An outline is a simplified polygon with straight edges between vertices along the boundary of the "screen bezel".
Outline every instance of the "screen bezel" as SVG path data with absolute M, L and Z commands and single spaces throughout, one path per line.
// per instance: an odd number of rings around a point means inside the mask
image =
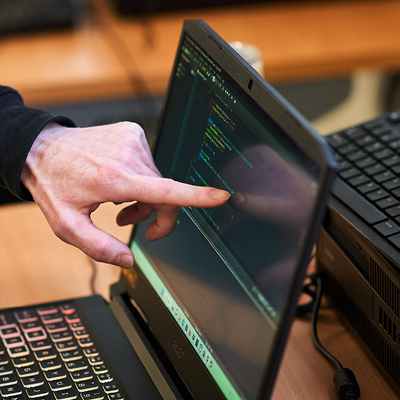
M 300 255 L 295 275 L 288 294 L 290 300 L 285 306 L 274 346 L 274 350 L 265 368 L 263 386 L 260 390 L 258 399 L 268 398 L 272 390 L 281 357 L 295 311 L 296 305 L 311 252 L 317 236 L 324 211 L 330 185 L 334 175 L 335 162 L 327 145 L 307 121 L 221 38 L 203 21 L 185 21 L 178 48 L 180 50 L 184 36 L 188 34 L 210 57 L 217 61 L 224 70 L 288 135 L 319 167 L 321 172 L 316 202 L 316 206 L 313 210 L 313 222 L 308 226 L 306 239 Z M 123 273 L 121 282 L 142 312 L 147 320 L 155 337 L 179 374 L 194 398 L 202 398 L 225 399 L 217 385 L 210 379 L 210 375 L 203 363 L 158 296 L 154 291 L 138 267 L 136 265 L 135 272 L 136 276 L 134 288 Z M 162 114 L 157 131 L 161 131 L 163 121 L 179 57 L 178 50 L 170 80 Z M 184 357 L 178 357 L 174 343 L 178 343 L 184 353 Z M 134 240 L 135 230 L 134 228 L 130 243 Z M 160 150 L 156 144 L 155 155 Z

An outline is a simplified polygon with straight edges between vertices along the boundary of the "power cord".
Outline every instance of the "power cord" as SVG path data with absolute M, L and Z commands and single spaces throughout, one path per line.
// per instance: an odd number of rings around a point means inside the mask
M 321 343 L 318 337 L 317 330 L 317 318 L 323 292 L 323 284 L 321 275 L 317 273 L 314 273 L 308 276 L 309 282 L 304 285 L 303 292 L 310 296 L 311 300 L 307 303 L 298 306 L 297 316 L 305 316 L 311 312 L 311 331 L 313 343 L 316 347 L 337 369 L 334 375 L 334 383 L 339 395 L 340 400 L 355 400 L 359 398 L 361 392 L 354 374 L 349 368 L 344 368 L 341 364 Z

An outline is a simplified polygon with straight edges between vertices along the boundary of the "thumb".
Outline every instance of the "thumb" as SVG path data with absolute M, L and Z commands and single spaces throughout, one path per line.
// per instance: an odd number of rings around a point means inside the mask
M 134 257 L 132 251 L 122 242 L 113 236 L 95 226 L 87 214 L 76 212 L 71 212 L 68 219 L 69 222 L 67 227 L 63 227 L 62 232 L 55 232 L 58 237 L 65 242 L 76 247 L 96 261 L 117 265 L 123 268 L 131 268 L 134 263 Z

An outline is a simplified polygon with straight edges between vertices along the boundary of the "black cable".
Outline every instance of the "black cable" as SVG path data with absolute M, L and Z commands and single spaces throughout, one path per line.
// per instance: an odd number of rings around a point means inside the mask
M 312 278 L 315 283 L 315 297 L 311 317 L 311 329 L 312 339 L 314 344 L 321 353 L 339 369 L 343 367 L 341 364 L 330 352 L 323 347 L 319 340 L 317 333 L 317 321 L 318 313 L 323 293 L 322 288 L 322 282 L 321 278 L 317 273 Z
M 92 258 L 88 257 L 88 259 L 92 269 L 92 273 L 90 279 L 90 288 L 93 295 L 97 294 L 96 288 L 95 286 L 98 270 L 98 266 L 96 262 Z
M 349 368 L 343 368 L 342 364 L 322 345 L 318 337 L 317 330 L 317 321 L 318 313 L 323 293 L 323 282 L 320 274 L 315 273 L 307 277 L 311 280 L 310 282 L 304 285 L 303 291 L 313 299 L 309 303 L 299 306 L 297 315 L 304 316 L 311 308 L 311 331 L 313 343 L 316 347 L 337 369 L 334 376 L 334 382 L 340 398 L 342 400 L 357 400 L 360 396 L 360 389 L 354 374 Z

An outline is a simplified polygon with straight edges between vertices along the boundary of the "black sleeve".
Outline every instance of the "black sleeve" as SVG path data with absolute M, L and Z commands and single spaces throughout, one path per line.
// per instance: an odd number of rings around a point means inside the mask
M 16 196 L 25 200 L 33 200 L 27 189 L 20 182 L 20 178 L 25 161 L 33 143 L 40 131 L 50 122 L 56 122 L 62 125 L 71 127 L 76 126 L 71 120 L 65 117 L 55 117 L 44 111 L 32 108 L 25 107 L 21 96 L 14 90 L 8 87 L 0 86 L 0 186 L 6 187 Z

